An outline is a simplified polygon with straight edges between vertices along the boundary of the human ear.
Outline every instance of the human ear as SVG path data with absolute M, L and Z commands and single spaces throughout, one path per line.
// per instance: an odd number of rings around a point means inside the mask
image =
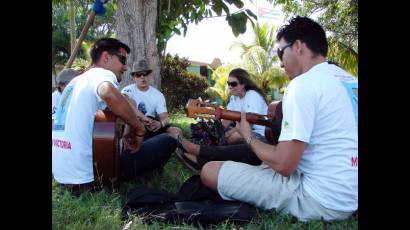
M 107 51 L 103 51 L 101 55 L 101 60 L 105 63 L 107 63 L 109 59 L 109 53 Z

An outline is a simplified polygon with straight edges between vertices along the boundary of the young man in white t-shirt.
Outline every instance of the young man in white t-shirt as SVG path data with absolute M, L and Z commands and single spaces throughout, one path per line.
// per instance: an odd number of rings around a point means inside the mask
M 149 122 L 146 122 L 145 125 L 147 132 L 144 139 L 148 139 L 159 134 L 166 132 L 176 134 L 174 135 L 182 134 L 182 130 L 176 127 L 171 127 L 169 124 L 169 119 L 164 95 L 156 88 L 150 85 L 150 78 L 152 71 L 145 60 L 140 60 L 136 63 L 135 63 L 130 74 L 136 82 L 127 86 L 122 89 L 121 93 L 127 96 L 140 112 L 144 114 Z
M 279 143 L 275 146 L 261 142 L 252 136 L 250 125 L 246 120 L 244 112 L 239 126 L 239 131 L 252 150 L 263 162 L 261 166 L 254 166 L 242 163 L 229 161 L 213 161 L 204 165 L 201 172 L 201 179 L 204 184 L 220 194 L 223 199 L 243 201 L 264 209 L 275 209 L 281 213 L 289 213 L 303 221 L 314 219 L 335 220 L 347 219 L 358 207 L 358 134 L 355 116 L 356 107 L 339 76 L 352 76 L 335 65 L 329 64 L 326 60 L 328 46 L 324 30 L 319 24 L 306 17 L 296 17 L 280 29 L 277 35 L 279 46 L 277 53 L 290 80 L 283 99 L 283 118 Z
M 94 121 L 96 111 L 108 107 L 115 114 L 121 118 L 133 129 L 125 139 L 132 141 L 135 145 L 125 145 L 125 150 L 121 155 L 121 178 L 130 179 L 164 165 L 176 147 L 176 140 L 168 135 L 159 136 L 155 139 L 143 143 L 144 139 L 145 129 L 143 122 L 147 121 L 146 117 L 131 105 L 118 89 L 118 82 L 122 80 L 122 75 L 127 69 L 127 58 L 130 48 L 125 44 L 116 39 L 110 38 L 103 38 L 96 41 L 91 48 L 90 53 L 92 61 L 91 68 L 71 81 L 64 90 L 57 108 L 52 133 L 52 168 L 53 176 L 58 183 L 74 190 L 86 190 L 91 188 L 94 180 L 92 140 Z

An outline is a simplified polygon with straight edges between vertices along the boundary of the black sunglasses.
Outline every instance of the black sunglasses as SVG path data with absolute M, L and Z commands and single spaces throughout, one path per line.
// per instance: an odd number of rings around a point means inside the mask
M 294 41 L 292 42 L 291 42 L 282 47 L 279 47 L 277 50 L 277 54 L 280 60 L 282 60 L 283 54 L 285 49 L 293 45 Z
M 133 77 L 140 78 L 142 76 L 147 76 L 150 74 L 147 72 L 137 72 L 139 73 L 135 73 L 134 72 Z
M 231 82 L 227 81 L 228 86 L 235 87 L 238 85 L 238 82 L 234 81 L 235 82 Z
M 117 56 L 121 64 L 126 65 L 127 63 L 127 57 L 124 56 L 120 54 L 116 53 L 113 55 Z

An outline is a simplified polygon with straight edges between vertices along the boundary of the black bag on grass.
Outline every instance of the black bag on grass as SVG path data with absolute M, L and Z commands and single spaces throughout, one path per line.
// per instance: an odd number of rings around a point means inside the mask
M 218 224 L 228 221 L 236 224 L 249 223 L 254 215 L 254 211 L 250 205 L 236 201 L 228 201 L 222 200 L 220 196 L 202 184 L 198 175 L 194 175 L 186 181 L 181 187 L 179 193 L 171 193 L 152 189 L 141 186 L 133 189 L 128 192 L 128 198 L 123 210 L 123 218 L 127 218 L 130 214 L 142 216 L 144 221 L 147 223 L 154 221 L 164 221 L 174 223 L 187 222 L 185 223 L 206 226 Z

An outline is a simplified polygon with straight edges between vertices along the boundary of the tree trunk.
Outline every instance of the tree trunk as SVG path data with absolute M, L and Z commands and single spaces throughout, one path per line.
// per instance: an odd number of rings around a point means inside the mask
M 149 66 L 153 71 L 151 75 L 151 85 L 159 89 L 161 84 L 160 69 L 160 65 L 156 43 L 156 32 L 157 10 L 157 1 L 149 0 L 118 0 L 117 20 L 117 38 L 129 46 L 131 50 L 128 61 L 128 69 L 124 74 L 122 82 L 120 83 L 120 87 L 122 88 L 134 82 L 130 74 L 133 64 L 142 59 L 146 59 Z

